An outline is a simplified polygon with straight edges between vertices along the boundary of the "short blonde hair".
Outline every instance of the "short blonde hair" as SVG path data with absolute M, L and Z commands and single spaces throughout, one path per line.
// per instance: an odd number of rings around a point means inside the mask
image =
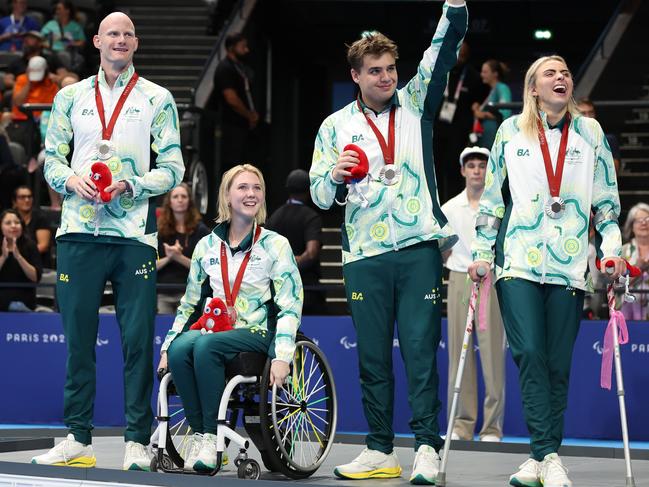
M 528 68 L 525 78 L 523 94 L 523 109 L 519 119 L 519 128 L 528 136 L 535 139 L 538 135 L 537 121 L 540 117 L 538 103 L 538 99 L 531 93 L 536 84 L 538 69 L 545 63 L 549 61 L 557 61 L 563 63 L 567 68 L 567 64 L 563 57 L 556 55 L 552 55 L 539 58 Z M 572 95 L 568 101 L 567 109 L 570 114 L 574 118 L 580 114 L 575 101 Z
M 398 58 L 398 50 L 396 44 L 386 36 L 379 32 L 375 31 L 367 31 L 362 34 L 361 38 L 352 44 L 347 46 L 347 60 L 352 69 L 359 73 L 362 68 L 365 56 L 381 57 L 383 54 L 387 53 L 393 56 L 396 61 Z
M 260 207 L 254 219 L 258 225 L 262 225 L 266 222 L 267 212 L 265 197 L 266 193 L 265 181 L 260 170 L 251 164 L 241 164 L 231 168 L 223 174 L 219 189 L 218 200 L 218 215 L 216 219 L 216 223 L 230 222 L 231 218 L 231 211 L 227 197 L 235 178 L 242 173 L 249 172 L 256 175 L 259 179 L 263 195 Z

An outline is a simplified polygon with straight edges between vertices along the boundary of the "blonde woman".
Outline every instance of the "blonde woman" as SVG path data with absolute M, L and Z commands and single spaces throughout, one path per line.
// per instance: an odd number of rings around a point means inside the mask
M 580 116 L 573 99 L 573 78 L 565 62 L 559 55 L 539 58 L 530 66 L 525 77 L 523 113 L 506 120 L 499 128 L 489 161 L 485 190 L 481 198 L 476 225 L 476 238 L 472 246 L 474 262 L 469 268 L 470 276 L 477 282 L 477 267 L 495 262 L 497 293 L 509 345 L 518 368 L 525 416 L 530 435 L 531 456 L 510 479 L 511 486 L 571 487 L 572 483 L 557 453 L 561 444 L 572 353 L 580 322 L 585 291 L 593 290 L 588 270 L 588 233 L 591 209 L 596 233 L 597 253 L 604 265 L 609 260 L 615 264 L 613 278 L 624 272 L 624 263 L 620 258 L 621 238 L 617 220 L 620 210 L 619 199 L 612 156 L 602 129 L 596 120 Z
M 192 256 L 188 283 L 173 325 L 163 345 L 159 369 L 169 366 L 184 406 L 187 419 L 194 433 L 185 466 L 187 470 L 212 470 L 216 463 L 216 440 L 218 408 L 225 384 L 225 365 L 240 352 L 247 351 L 266 353 L 273 358 L 270 374 L 272 383 L 282 384 L 288 374 L 295 347 L 295 337 L 301 318 L 303 295 L 299 272 L 288 240 L 274 232 L 260 228 L 266 218 L 265 185 L 261 172 L 253 166 L 245 164 L 233 167 L 224 174 L 219 188 L 217 225 L 211 233 L 199 241 Z M 201 315 L 205 301 L 218 296 L 233 310 L 234 330 L 203 335 L 197 330 L 187 330 Z
M 649 204 L 641 202 L 633 206 L 629 211 L 624 227 L 624 238 L 626 242 L 622 249 L 622 256 L 632 264 L 641 269 L 642 275 L 632 280 L 630 284 L 632 288 L 644 291 L 636 295 L 636 301 L 632 303 L 623 303 L 622 310 L 625 318 L 633 320 L 649 320 L 649 296 L 646 292 L 649 288 Z

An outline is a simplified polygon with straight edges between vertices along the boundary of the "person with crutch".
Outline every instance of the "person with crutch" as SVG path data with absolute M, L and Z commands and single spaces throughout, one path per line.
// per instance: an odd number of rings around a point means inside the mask
M 495 263 L 497 292 L 507 338 L 514 360 L 518 367 L 524 413 L 530 436 L 531 455 L 510 478 L 510 484 L 516 486 L 571 487 L 568 472 L 557 453 L 561 444 L 572 353 L 580 322 L 585 291 L 593 290 L 588 270 L 588 231 L 592 209 L 598 255 L 603 266 L 612 261 L 613 271 L 610 277 L 615 280 L 626 268 L 621 257 L 621 236 L 617 221 L 620 211 L 619 198 L 612 156 L 603 132 L 596 120 L 580 116 L 573 98 L 573 78 L 563 58 L 555 55 L 539 58 L 530 66 L 525 77 L 523 112 L 508 119 L 499 128 L 490 156 L 485 188 L 481 200 L 472 250 L 474 261 L 469 268 L 471 278 L 478 282 L 477 268 Z

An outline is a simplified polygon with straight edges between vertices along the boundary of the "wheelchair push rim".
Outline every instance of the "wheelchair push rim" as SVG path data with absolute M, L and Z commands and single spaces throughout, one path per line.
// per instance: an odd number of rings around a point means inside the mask
M 291 468 L 304 473 L 312 473 L 320 467 L 332 447 L 337 423 L 336 391 L 330 367 L 322 352 L 309 340 L 298 340 L 291 368 L 291 372 L 282 388 L 273 385 L 271 397 L 271 415 L 275 441 L 284 460 Z

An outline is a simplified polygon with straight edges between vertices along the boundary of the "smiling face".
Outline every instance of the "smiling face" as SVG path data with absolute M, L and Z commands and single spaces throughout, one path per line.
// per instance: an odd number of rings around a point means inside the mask
M 13 206 L 18 211 L 22 214 L 28 213 L 32 210 L 33 204 L 33 196 L 32 191 L 28 188 L 24 188 L 22 187 L 16 190 L 15 198 Z
M 565 63 L 554 59 L 551 59 L 540 65 L 536 72 L 534 85 L 531 89 L 531 94 L 537 98 L 539 108 L 546 112 L 550 111 L 559 112 L 566 108 L 573 93 L 573 81 L 571 73 Z
M 138 50 L 138 40 L 135 34 L 135 29 L 133 24 L 129 17 L 122 13 L 116 12 L 109 15 L 101 22 L 98 34 L 93 37 L 93 44 L 99 50 L 102 68 L 110 66 L 120 71 L 127 67 L 132 61 L 134 53 Z
M 642 239 L 645 239 L 649 238 L 649 213 L 644 210 L 638 210 L 635 215 L 633 221 L 633 235 Z
M 21 222 L 19 218 L 13 213 L 10 212 L 5 214 L 2 220 L 1 224 L 1 228 L 3 237 L 10 238 L 16 240 L 21 236 L 23 231 Z
M 396 89 L 398 80 L 395 57 L 389 53 L 385 53 L 380 56 L 368 55 L 364 56 L 362 65 L 359 70 L 351 69 L 351 75 L 354 82 L 358 84 L 363 102 L 376 111 L 380 111 L 388 104 Z
M 227 201 L 230 208 L 232 219 L 238 218 L 247 221 L 253 221 L 261 207 L 264 197 L 262 185 L 256 174 L 248 171 L 244 171 L 237 175 L 233 180 L 227 195 Z

